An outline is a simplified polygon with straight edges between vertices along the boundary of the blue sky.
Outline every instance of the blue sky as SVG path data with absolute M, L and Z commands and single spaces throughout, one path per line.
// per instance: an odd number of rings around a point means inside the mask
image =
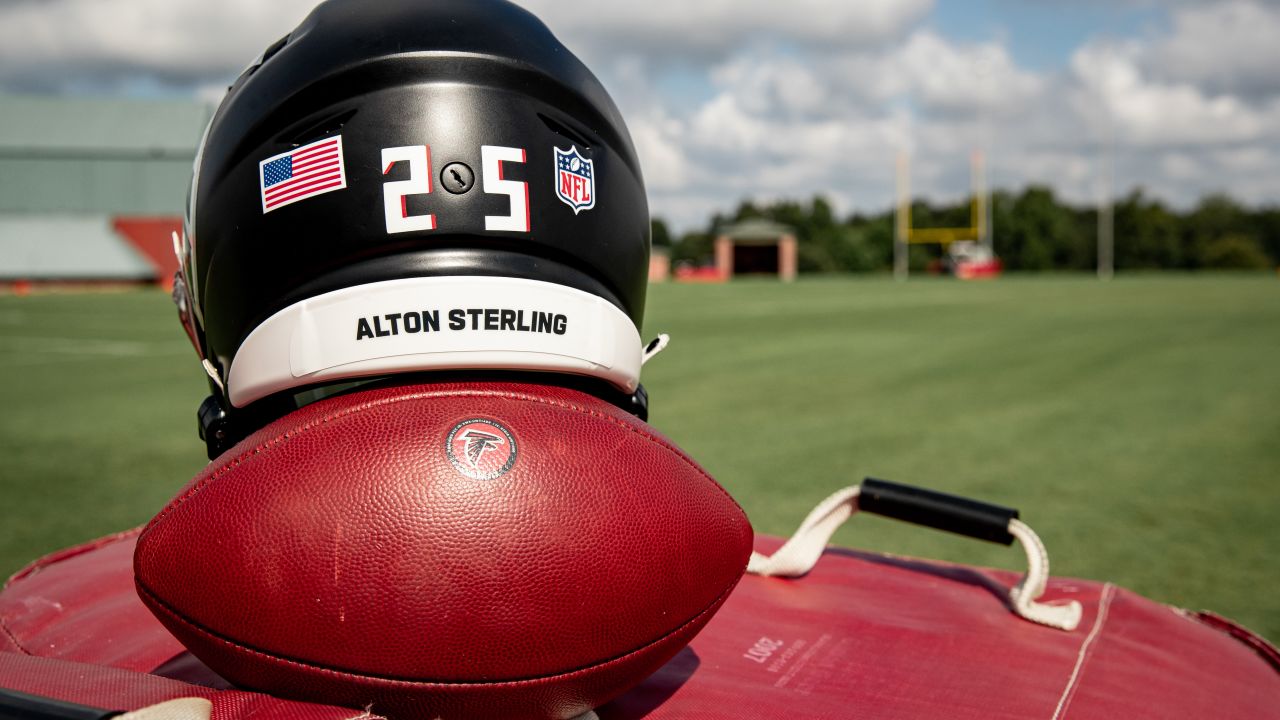
M 623 111 L 644 165 L 653 210 L 680 228 L 692 228 L 743 199 L 805 198 L 821 192 L 843 211 L 884 209 L 892 203 L 895 156 L 910 154 L 915 194 L 953 200 L 968 192 L 967 159 L 974 150 L 986 154 L 992 186 L 1016 190 L 1032 183 L 1048 185 L 1069 201 L 1084 204 L 1138 187 L 1177 206 L 1191 205 L 1208 192 L 1228 192 L 1252 204 L 1280 203 L 1280 4 L 1274 0 L 857 0 L 644 0 L 515 0 L 533 11 L 600 76 Z M 297 25 L 315 0 L 113 0 L 0 1 L 0 91 L 112 95 L 179 95 L 216 103 L 229 80 L 265 46 Z
M 1092 38 L 1107 36 L 1118 38 L 1137 37 L 1161 27 L 1167 17 L 1167 7 L 1151 4 L 1131 4 L 1090 0 L 1068 4 L 1021 0 L 954 0 L 936 4 L 928 19 L 930 26 L 941 34 L 960 41 L 977 42 L 994 40 L 1005 43 L 1018 64 L 1033 70 L 1049 71 L 1063 68 L 1069 63 L 1072 53 Z

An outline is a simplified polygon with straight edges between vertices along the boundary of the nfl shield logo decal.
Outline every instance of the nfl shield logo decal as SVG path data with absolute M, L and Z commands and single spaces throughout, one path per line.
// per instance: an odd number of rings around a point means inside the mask
M 589 210 L 595 206 L 595 193 L 593 161 L 583 157 L 574 145 L 568 150 L 554 148 L 556 161 L 556 186 L 557 196 L 574 210 L 575 215 L 584 210 Z

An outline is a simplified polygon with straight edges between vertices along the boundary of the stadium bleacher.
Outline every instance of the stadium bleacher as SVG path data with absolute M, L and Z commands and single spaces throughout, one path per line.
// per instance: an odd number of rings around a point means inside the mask
M 0 283 L 87 282 L 170 282 L 174 268 L 170 233 L 179 226 L 196 146 L 214 107 L 193 101 L 168 99 L 94 99 L 0 95 Z

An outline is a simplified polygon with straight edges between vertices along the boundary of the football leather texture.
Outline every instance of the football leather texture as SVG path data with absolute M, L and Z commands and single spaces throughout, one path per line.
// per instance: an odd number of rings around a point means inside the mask
M 234 684 L 292 698 L 364 708 L 398 718 L 512 717 L 567 718 L 585 712 L 626 691 L 679 652 L 720 607 L 743 573 L 751 551 L 752 530 L 741 508 L 705 471 L 653 428 L 610 404 L 576 390 L 538 384 L 487 382 L 419 384 L 355 392 L 308 405 L 245 439 L 195 477 L 142 531 L 134 558 L 136 586 L 141 599 L 193 654 Z

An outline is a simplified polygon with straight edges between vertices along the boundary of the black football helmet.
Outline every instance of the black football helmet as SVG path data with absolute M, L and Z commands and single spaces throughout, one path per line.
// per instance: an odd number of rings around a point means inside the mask
M 638 379 L 643 349 L 637 332 L 643 317 L 649 257 L 649 214 L 640 166 L 622 118 L 600 82 L 534 15 L 503 0 L 328 0 L 248 67 L 230 88 L 206 131 L 195 165 L 179 257 L 181 269 L 174 297 L 215 391 L 199 413 L 211 456 L 262 424 L 304 402 L 307 393 L 360 379 L 426 371 L 531 371 L 576 375 L 590 390 L 643 414 L 645 401 Z

